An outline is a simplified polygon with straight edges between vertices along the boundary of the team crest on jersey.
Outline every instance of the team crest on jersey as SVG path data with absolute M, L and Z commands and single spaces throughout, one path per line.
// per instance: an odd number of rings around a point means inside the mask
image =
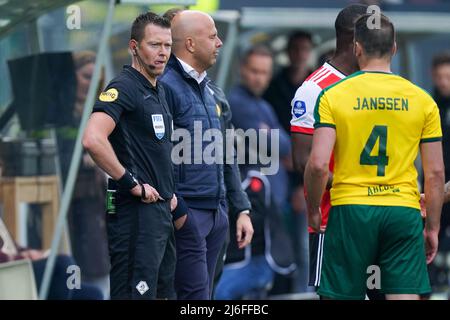
M 161 140 L 164 136 L 165 132 L 165 127 L 162 114 L 153 114 L 152 117 L 152 121 L 155 134 L 157 138 L 157 139 Z
M 298 100 L 296 101 L 295 101 L 292 112 L 293 114 L 296 118 L 300 118 L 302 116 L 306 113 L 306 105 L 304 101 Z

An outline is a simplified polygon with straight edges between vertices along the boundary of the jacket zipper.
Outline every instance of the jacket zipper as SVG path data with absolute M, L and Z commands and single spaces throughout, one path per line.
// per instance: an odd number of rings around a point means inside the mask
M 196 82 L 202 98 L 202 103 L 204 107 L 207 114 L 210 129 L 212 129 L 213 128 L 211 119 L 210 114 L 207 107 L 205 103 L 205 98 L 203 92 L 203 91 L 198 83 Z M 220 175 L 219 164 L 216 164 L 217 182 L 217 189 L 216 196 L 217 202 L 219 202 L 221 186 L 220 179 Z M 204 90 L 210 90 L 207 87 L 208 82 L 212 80 L 209 80 L 206 84 L 205 82 L 205 86 Z M 213 99 L 215 101 L 214 96 Z

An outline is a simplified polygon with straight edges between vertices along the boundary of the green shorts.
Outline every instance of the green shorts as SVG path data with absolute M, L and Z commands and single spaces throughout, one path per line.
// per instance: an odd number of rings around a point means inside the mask
M 387 294 L 423 294 L 431 291 L 427 270 L 423 234 L 423 225 L 419 209 L 405 207 L 352 205 L 332 206 L 325 235 L 321 276 L 318 294 L 325 297 L 335 299 L 364 299 L 366 290 L 376 288 Z

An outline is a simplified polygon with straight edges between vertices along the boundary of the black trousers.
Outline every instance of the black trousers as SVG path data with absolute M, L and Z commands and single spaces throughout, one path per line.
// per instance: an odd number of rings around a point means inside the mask
M 117 193 L 116 198 L 116 213 L 107 215 L 107 224 L 109 251 L 111 264 L 110 277 L 111 299 L 174 299 L 176 295 L 174 289 L 174 279 L 176 260 L 175 240 L 169 201 L 160 201 L 150 204 L 146 204 L 135 198 Z

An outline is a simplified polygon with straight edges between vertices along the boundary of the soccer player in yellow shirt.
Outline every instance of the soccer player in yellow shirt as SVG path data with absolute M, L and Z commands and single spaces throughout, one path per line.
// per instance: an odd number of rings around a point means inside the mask
M 420 294 L 431 292 L 426 265 L 433 260 L 437 250 L 440 217 L 443 198 L 444 170 L 442 155 L 440 118 L 437 105 L 427 93 L 407 80 L 391 73 L 390 64 L 396 49 L 394 26 L 385 15 L 380 15 L 379 28 L 369 28 L 371 15 L 363 15 L 355 24 L 354 50 L 361 70 L 322 91 L 315 108 L 315 129 L 311 154 L 305 173 L 305 183 L 308 194 L 308 210 L 310 226 L 319 231 L 321 218 L 320 200 L 328 179 L 328 167 L 331 153 L 334 149 L 335 168 L 331 194 L 332 207 L 325 236 L 322 274 L 318 293 L 321 297 L 336 299 L 364 299 L 369 276 L 380 277 L 371 284 L 379 285 L 387 299 L 418 299 Z M 413 164 L 420 148 L 425 177 L 425 190 L 427 214 L 424 233 L 420 211 L 417 172 Z

